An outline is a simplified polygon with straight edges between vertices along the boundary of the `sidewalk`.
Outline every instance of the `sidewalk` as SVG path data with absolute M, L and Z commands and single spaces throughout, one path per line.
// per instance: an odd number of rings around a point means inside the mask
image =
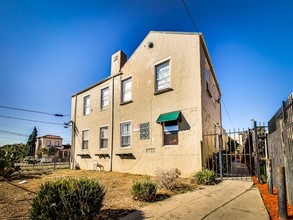
M 235 180 L 225 180 L 218 184 L 213 186 L 199 186 L 199 189 L 193 192 L 177 195 L 163 201 L 153 203 L 121 219 L 124 220 L 155 219 L 167 220 L 166 219 L 198 220 L 203 219 L 207 220 L 222 219 L 228 220 L 232 219 L 266 220 L 270 219 L 267 211 L 264 205 L 258 190 L 251 182 Z

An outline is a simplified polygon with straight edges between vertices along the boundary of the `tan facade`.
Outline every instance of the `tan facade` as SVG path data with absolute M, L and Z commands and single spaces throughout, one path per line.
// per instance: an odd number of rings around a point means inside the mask
M 104 80 L 72 96 L 72 120 L 74 125 L 72 145 L 75 162 L 83 169 L 95 169 L 97 164 L 105 170 L 143 174 L 155 175 L 155 171 L 168 168 L 178 168 L 186 178 L 193 172 L 201 169 L 205 159 L 204 150 L 202 146 L 202 139 L 203 135 L 221 126 L 221 119 L 219 99 L 221 94 L 202 35 L 193 33 L 150 32 L 128 60 L 123 52 L 119 51 L 112 56 L 111 75 Z M 207 79 L 205 65 L 208 65 L 209 75 L 209 88 L 207 89 Z
M 39 150 L 46 147 L 48 148 L 49 147 L 56 147 L 58 148 L 62 146 L 62 138 L 60 136 L 50 135 L 44 135 L 46 136 L 41 136 L 37 137 L 36 143 L 36 147 L 38 151 Z

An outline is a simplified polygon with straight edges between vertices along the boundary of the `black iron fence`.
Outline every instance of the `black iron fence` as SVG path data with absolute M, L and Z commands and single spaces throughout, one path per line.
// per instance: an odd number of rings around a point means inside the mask
M 205 163 L 205 167 L 215 172 L 218 177 L 223 178 L 246 180 L 250 180 L 253 175 L 257 176 L 258 180 L 261 181 L 265 179 L 266 173 L 265 164 L 265 160 L 267 156 L 267 127 L 259 125 L 257 126 L 255 121 L 253 128 L 249 129 L 223 131 L 219 134 L 207 134 L 203 136 L 203 155 Z
M 268 148 L 269 152 L 269 157 L 272 161 L 272 173 L 273 185 L 276 186 L 277 182 L 276 177 L 276 173 L 277 167 L 284 167 L 285 169 L 287 195 L 287 197 L 290 203 L 293 204 L 293 92 L 287 100 L 282 102 L 282 106 L 276 113 L 269 122 Z

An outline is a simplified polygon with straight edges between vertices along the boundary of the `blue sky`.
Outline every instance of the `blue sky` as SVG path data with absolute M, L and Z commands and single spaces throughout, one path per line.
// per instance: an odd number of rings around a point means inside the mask
M 167 31 L 202 32 L 204 36 L 222 92 L 223 101 L 226 108 L 222 108 L 223 124 L 226 129 L 250 127 L 252 119 L 267 123 L 280 106 L 282 101 L 293 91 L 293 30 L 293 2 L 289 0 L 244 1 L 222 0 L 185 0 L 197 27 L 193 26 L 181 0 L 127 0 L 123 1 L 81 0 L 70 1 L 64 0 L 0 0 L 0 106 L 6 106 L 52 113 L 70 114 L 71 95 L 108 76 L 110 72 L 110 56 L 121 48 L 129 57 L 150 30 Z M 65 143 L 70 142 L 70 129 L 59 125 L 70 120 L 68 116 L 60 118 L 54 116 L 0 108 L 0 144 L 25 142 L 33 127 L 37 127 L 39 135 L 54 134 L 62 136 Z M 59 123 L 53 124 L 27 121 L 7 118 L 7 116 L 46 122 Z

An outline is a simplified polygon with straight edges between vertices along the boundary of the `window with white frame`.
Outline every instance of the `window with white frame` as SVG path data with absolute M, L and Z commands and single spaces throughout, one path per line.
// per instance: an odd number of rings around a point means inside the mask
M 100 130 L 100 149 L 103 149 L 108 148 L 108 128 L 106 125 L 105 127 L 101 127 Z
M 122 81 L 122 96 L 121 101 L 122 103 L 127 102 L 132 100 L 132 78 L 128 78 Z
M 178 145 L 178 134 L 179 124 L 178 120 L 174 121 L 168 121 L 164 122 L 163 127 L 164 131 L 164 145 Z
M 59 141 L 55 141 L 55 146 L 59 146 Z
M 108 108 L 109 104 L 109 87 L 102 89 L 101 92 L 101 110 L 103 110 L 107 108 Z
M 84 97 L 83 110 L 84 115 L 88 115 L 90 112 L 90 95 L 88 95 Z
M 169 88 L 170 88 L 170 61 L 167 61 L 160 64 L 159 64 L 155 67 L 156 87 L 156 92 Z
M 88 149 L 89 137 L 89 130 L 83 130 L 82 133 L 82 149 Z
M 49 140 L 46 141 L 46 146 L 48 147 L 49 146 L 50 148 L 51 144 L 51 141 Z
M 121 132 L 121 145 L 122 149 L 124 147 L 130 147 L 131 143 L 131 122 L 123 122 L 125 123 L 121 123 L 121 128 L 120 126 Z

